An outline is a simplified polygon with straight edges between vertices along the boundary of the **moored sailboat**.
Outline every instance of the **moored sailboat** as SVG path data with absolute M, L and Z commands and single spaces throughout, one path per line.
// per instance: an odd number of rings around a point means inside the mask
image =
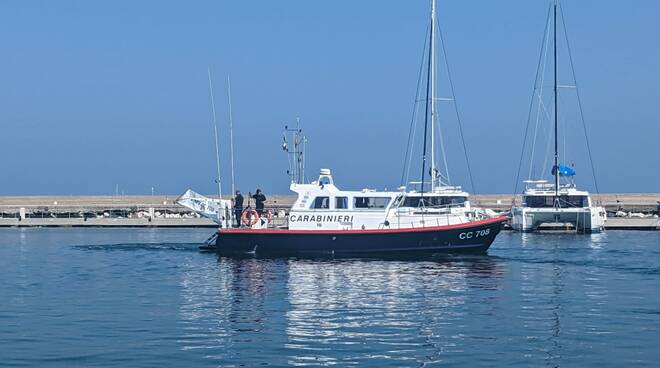
M 553 49 L 553 110 L 552 115 L 553 127 L 552 140 L 554 147 L 553 165 L 551 171 L 553 183 L 543 180 L 531 180 L 532 164 L 530 163 L 530 178 L 524 181 L 525 187 L 520 205 L 514 202 L 511 210 L 512 218 L 511 224 L 514 230 L 528 232 L 537 230 L 543 227 L 553 229 L 573 229 L 579 232 L 602 232 L 606 218 L 606 212 L 604 208 L 594 204 L 588 191 L 578 190 L 574 180 L 576 171 L 572 165 L 561 164 L 559 152 L 559 128 L 558 124 L 559 114 L 558 110 L 559 102 L 558 92 L 560 88 L 571 88 L 577 91 L 570 47 L 566 47 L 570 58 L 574 85 L 562 85 L 558 84 L 557 49 L 557 31 L 558 13 L 561 9 L 558 0 L 553 0 L 548 16 L 546 28 L 533 95 L 532 104 L 530 104 L 530 118 L 534 102 L 537 98 L 539 102 L 538 111 L 539 115 L 545 108 L 542 103 L 541 89 L 545 70 L 545 63 L 541 69 L 541 61 L 545 52 L 546 56 L 549 37 L 548 28 L 552 23 Z M 586 141 L 594 179 L 594 183 L 597 187 L 588 139 L 584 122 L 581 104 L 578 93 L 578 104 Z M 518 171 L 520 174 L 527 136 L 526 128 L 520 164 Z M 532 147 L 536 146 L 536 130 Z M 530 161 L 534 161 L 533 147 Z M 539 87 L 539 75 L 541 75 L 541 86 Z M 529 128 L 530 119 L 526 124 Z M 568 37 L 565 38 L 568 46 Z M 537 128 L 539 120 L 537 116 Z M 543 72 L 539 73 L 542 68 Z

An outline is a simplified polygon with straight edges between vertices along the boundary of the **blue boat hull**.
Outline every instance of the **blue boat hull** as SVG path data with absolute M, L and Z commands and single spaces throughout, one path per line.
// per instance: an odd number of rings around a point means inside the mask
M 239 254 L 252 254 L 272 256 L 307 255 L 355 256 L 381 254 L 422 254 L 447 253 L 485 252 L 490 246 L 501 229 L 506 216 L 459 225 L 411 229 L 312 231 L 230 229 L 219 229 L 214 248 L 219 253 L 224 255 Z

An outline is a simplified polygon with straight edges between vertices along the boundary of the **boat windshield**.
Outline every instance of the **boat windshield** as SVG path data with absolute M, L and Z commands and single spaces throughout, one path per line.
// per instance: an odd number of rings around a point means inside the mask
M 453 207 L 462 206 L 467 201 L 467 197 L 463 196 L 420 196 L 418 197 L 405 197 L 400 207 L 410 207 L 414 208 L 427 207 Z
M 554 207 L 554 196 L 527 196 L 523 199 L 527 207 L 536 208 L 550 208 Z M 577 195 L 563 195 L 559 197 L 560 207 L 566 208 L 575 207 L 588 207 L 588 200 L 587 196 Z

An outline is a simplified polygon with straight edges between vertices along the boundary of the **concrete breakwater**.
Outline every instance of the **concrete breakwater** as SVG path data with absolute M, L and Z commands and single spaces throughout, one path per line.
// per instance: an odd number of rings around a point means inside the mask
M 215 223 L 209 219 L 201 218 L 196 214 L 175 202 L 178 196 L 174 195 L 156 195 L 154 196 L 8 196 L 0 197 L 0 227 L 123 227 L 216 227 Z M 272 209 L 280 211 L 290 207 L 296 198 L 292 196 L 275 196 L 269 196 L 268 206 Z
M 201 218 L 187 209 L 175 203 L 177 196 L 171 195 L 157 195 L 155 196 L 10 196 L 0 197 L 0 227 L 35 227 L 46 226 L 99 227 L 215 227 L 214 223 L 207 219 Z M 660 194 L 603 194 L 599 196 L 593 196 L 593 200 L 601 203 L 607 209 L 609 219 L 605 227 L 615 229 L 660 229 L 660 221 L 657 216 L 660 211 Z M 504 212 L 511 207 L 512 195 L 475 195 L 471 197 L 473 205 Z M 272 195 L 268 197 L 267 205 L 275 213 L 285 213 L 295 200 L 295 195 Z

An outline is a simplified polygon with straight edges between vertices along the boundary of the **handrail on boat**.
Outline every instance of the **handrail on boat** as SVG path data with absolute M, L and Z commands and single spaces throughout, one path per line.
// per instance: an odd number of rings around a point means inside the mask
M 288 228 L 289 222 L 290 207 L 276 206 L 267 206 L 264 210 L 272 212 L 272 220 L 268 221 L 261 229 L 265 229 Z M 446 218 L 446 224 L 452 223 L 451 217 L 460 224 L 464 224 L 473 220 L 481 220 L 490 217 L 486 212 L 479 208 L 473 208 L 465 214 L 467 219 L 451 211 L 445 211 L 439 214 Z M 422 214 L 422 217 L 429 216 L 433 218 L 426 218 L 425 221 L 411 221 L 409 225 L 412 228 L 420 228 L 442 226 L 439 221 L 438 213 L 430 213 L 427 215 Z M 391 221 L 386 227 L 385 222 L 391 212 L 387 211 L 387 217 L 377 225 L 380 230 L 387 227 L 393 229 L 397 229 L 408 228 L 399 221 Z M 453 204 L 447 205 L 439 205 L 413 208 L 411 207 L 405 207 L 414 210 L 424 210 L 424 211 L 441 209 L 450 210 L 457 207 L 461 207 L 461 205 Z M 240 228 L 248 228 L 250 227 L 240 223 Z M 232 226 L 236 225 L 236 219 L 233 218 Z

